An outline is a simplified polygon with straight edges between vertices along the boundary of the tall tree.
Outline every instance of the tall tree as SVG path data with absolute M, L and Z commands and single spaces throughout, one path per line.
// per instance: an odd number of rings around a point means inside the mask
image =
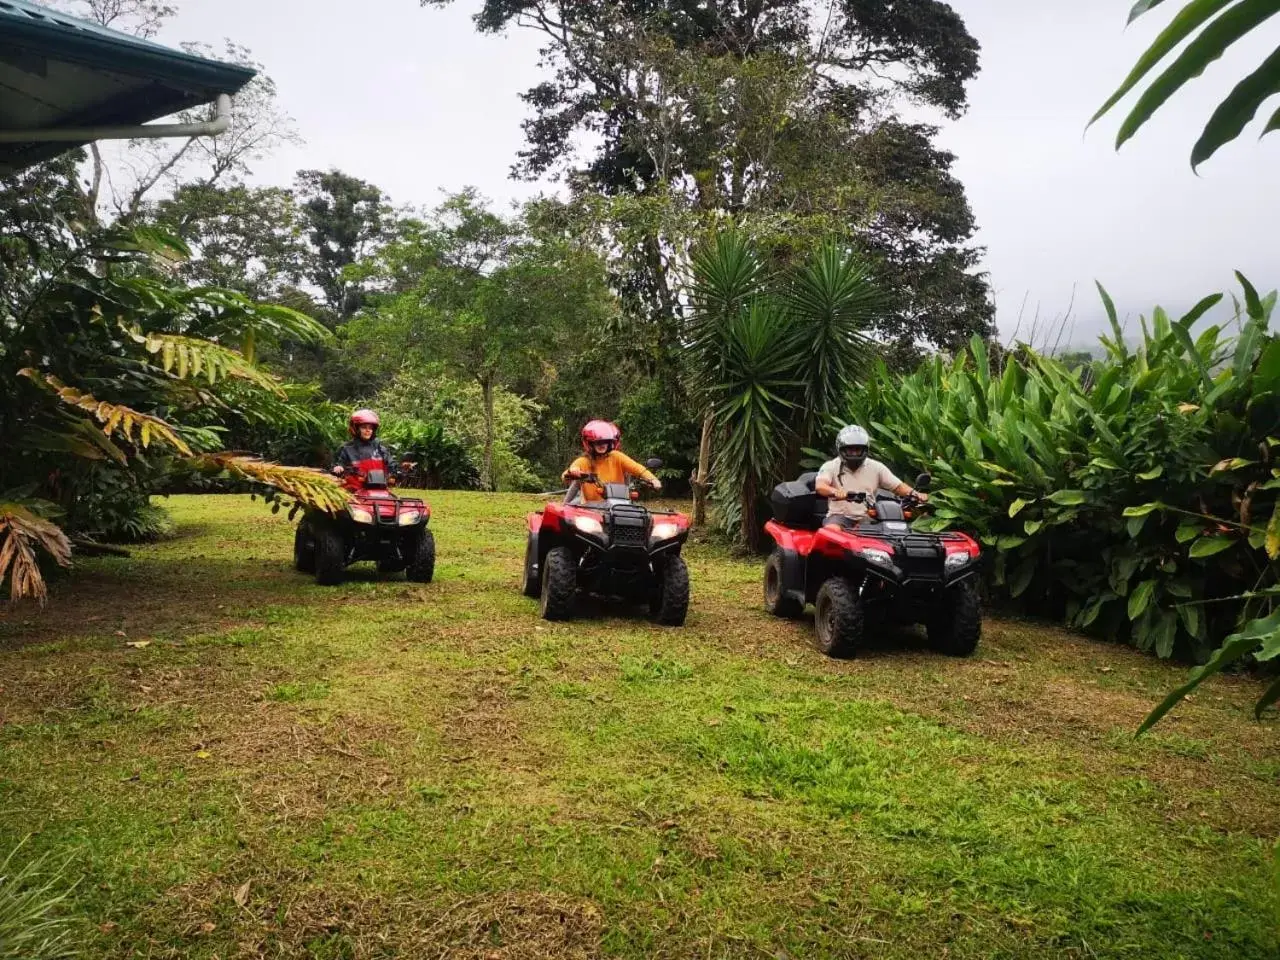
M 305 267 L 306 278 L 322 292 L 330 312 L 329 325 L 340 325 L 349 319 L 363 304 L 368 288 L 352 275 L 349 268 L 373 254 L 379 245 L 386 240 L 394 218 L 387 199 L 376 185 L 336 170 L 304 170 L 297 174 L 295 189 L 307 239 L 311 248 Z
M 497 388 L 511 389 L 539 378 L 567 337 L 587 335 L 606 324 L 613 307 L 599 258 L 579 244 L 532 229 L 530 218 L 505 218 L 491 211 L 472 190 L 448 198 L 423 222 L 409 225 L 401 239 L 388 245 L 378 259 L 382 276 L 395 279 L 399 291 L 386 295 L 348 327 L 364 343 L 378 342 L 390 358 L 423 366 L 442 365 L 452 374 L 474 381 L 481 388 L 485 423 L 483 482 L 490 489 L 496 488 L 494 469 L 494 401 Z
M 496 32 L 516 24 L 542 33 L 544 65 L 554 76 L 524 94 L 535 113 L 525 124 L 527 142 L 514 173 L 531 178 L 564 171 L 579 194 L 634 195 L 695 212 L 704 230 L 728 215 L 782 233 L 806 235 L 813 244 L 834 233 L 855 242 L 874 258 L 890 298 L 877 332 L 908 354 L 919 340 L 952 349 L 974 333 L 989 333 L 992 311 L 984 280 L 972 274 L 979 253 L 970 246 L 975 225 L 961 186 L 950 174 L 951 156 L 932 147 L 933 127 L 898 120 L 892 111 L 899 102 L 913 101 L 954 117 L 965 108 L 965 85 L 977 71 L 978 46 L 952 8 L 939 0 L 834 0 L 817 4 L 794 0 L 635 0 L 558 3 L 541 0 L 486 0 L 475 19 L 480 30 Z M 679 278 L 695 238 L 649 230 L 631 238 L 622 292 L 633 312 L 659 323 L 680 312 Z M 593 150 L 581 163 L 575 149 L 582 133 L 590 133 Z M 421 0 L 437 7 L 451 0 Z
M 308 254 L 293 194 L 289 190 L 273 187 L 259 188 L 240 185 L 224 187 L 199 183 L 181 185 L 171 196 L 159 201 L 147 209 L 146 218 L 180 239 L 190 248 L 191 256 L 179 266 L 179 274 L 191 284 L 217 286 L 239 291 L 255 299 L 277 301 L 302 280 L 302 266 Z

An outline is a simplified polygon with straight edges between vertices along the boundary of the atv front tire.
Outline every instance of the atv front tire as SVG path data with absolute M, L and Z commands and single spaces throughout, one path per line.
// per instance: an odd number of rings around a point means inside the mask
M 863 605 L 853 586 L 847 579 L 838 576 L 827 579 L 819 589 L 815 602 L 815 638 L 817 649 L 834 659 L 852 657 L 862 645 L 865 628 L 865 614 Z
M 657 582 L 650 606 L 651 614 L 658 623 L 667 626 L 682 626 L 686 619 L 690 596 L 689 575 L 687 565 L 682 556 L 677 554 L 667 558 L 656 572 Z
M 803 605 L 786 592 L 783 577 L 783 557 L 780 550 L 775 549 L 768 559 L 764 570 L 763 589 L 765 609 L 774 616 L 789 619 L 798 619 L 803 615 Z
M 975 651 L 981 637 L 981 604 L 975 580 L 970 580 L 947 589 L 933 611 L 925 626 L 930 644 L 941 653 L 955 657 L 968 657 Z
M 549 621 L 569 620 L 573 614 L 577 590 L 577 564 L 571 550 L 566 547 L 556 547 L 549 551 L 543 563 L 540 597 L 540 616 Z
M 539 598 L 541 591 L 539 579 L 534 573 L 536 558 L 534 554 L 534 541 L 531 535 L 527 540 L 521 586 L 521 591 L 524 596 L 533 599 Z
M 317 584 L 324 586 L 336 585 L 342 582 L 345 569 L 345 545 L 339 532 L 329 523 L 319 523 L 313 528 L 314 558 L 314 573 Z
M 314 537 L 307 519 L 303 517 L 295 531 L 294 548 L 294 568 L 299 572 L 311 574 L 315 573 L 315 558 L 316 550 Z
M 428 583 L 433 580 L 436 555 L 433 531 L 424 526 L 418 535 L 410 541 L 406 552 L 407 568 L 406 578 L 411 582 Z

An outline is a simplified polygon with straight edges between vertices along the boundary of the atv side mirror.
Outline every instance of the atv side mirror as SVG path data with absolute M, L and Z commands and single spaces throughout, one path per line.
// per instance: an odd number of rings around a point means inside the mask
M 917 491 L 928 492 L 931 486 L 932 479 L 930 473 L 921 473 L 917 478 L 914 486 Z
M 663 466 L 663 461 L 659 458 L 651 458 L 645 462 L 645 466 L 651 471 L 659 469 Z

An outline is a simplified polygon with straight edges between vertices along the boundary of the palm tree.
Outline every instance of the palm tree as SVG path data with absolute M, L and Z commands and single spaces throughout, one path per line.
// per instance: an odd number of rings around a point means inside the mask
M 796 460 L 800 447 L 821 432 L 843 407 L 848 392 L 868 370 L 877 350 L 866 332 L 879 311 L 880 300 L 867 266 L 856 253 L 829 241 L 796 270 L 769 272 L 753 244 L 736 231 L 725 231 L 698 249 L 692 259 L 692 316 L 689 353 L 694 386 L 706 409 L 699 467 L 700 495 L 705 498 L 708 476 L 713 470 L 721 490 L 736 490 L 739 538 L 752 549 L 758 546 L 760 525 L 757 516 L 758 496 Z M 701 503 L 695 503 L 695 523 L 705 520 Z

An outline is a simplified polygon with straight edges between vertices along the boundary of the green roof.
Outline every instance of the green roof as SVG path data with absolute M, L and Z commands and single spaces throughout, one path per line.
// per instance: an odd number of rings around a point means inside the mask
M 214 100 L 219 94 L 234 94 L 255 76 L 254 69 L 211 60 L 96 25 L 26 0 L 0 0 L 0 131 L 141 124 Z M 0 144 L 0 174 L 16 170 L 73 148 L 75 144 L 35 142 Z

